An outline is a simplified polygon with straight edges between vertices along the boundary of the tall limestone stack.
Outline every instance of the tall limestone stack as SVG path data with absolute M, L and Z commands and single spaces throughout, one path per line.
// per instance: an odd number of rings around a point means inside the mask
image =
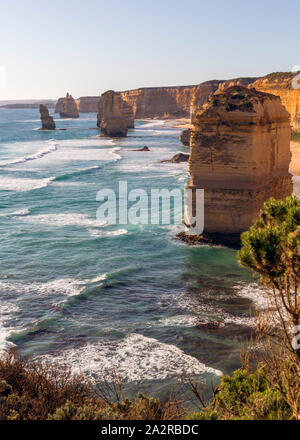
M 288 171 L 291 157 L 290 148 L 290 125 L 289 114 L 282 105 L 278 97 L 240 86 L 236 86 L 217 91 L 195 116 L 191 137 L 191 151 L 189 164 L 190 178 L 189 189 L 204 189 L 204 234 L 211 235 L 222 239 L 230 236 L 238 241 L 240 233 L 249 227 L 261 208 L 265 200 L 272 197 L 279 199 L 289 195 L 292 191 L 292 185 L 291 176 Z M 191 219 L 185 217 L 186 224 L 191 225 Z
M 102 119 L 100 124 L 101 136 L 123 137 L 127 136 L 127 122 L 122 112 L 122 100 L 120 94 L 110 90 L 101 95 L 102 105 Z
M 60 111 L 60 117 L 63 118 L 79 118 L 79 112 L 75 101 L 73 97 L 68 92 L 65 97 L 63 103 L 63 107 Z
M 49 114 L 48 108 L 45 105 L 41 104 L 39 106 L 40 116 L 42 124 L 42 128 L 41 126 L 40 130 L 55 130 L 56 128 L 55 121 L 54 123 L 53 116 L 52 118 Z
M 120 97 L 120 111 L 128 129 L 134 128 L 134 115 L 132 107 L 125 101 L 121 98 L 121 94 L 118 92 L 114 92 L 114 93 L 119 95 Z M 103 94 L 98 101 L 97 125 L 97 127 L 100 127 L 103 117 Z
M 300 80 L 296 73 L 287 72 L 279 73 L 270 74 L 262 78 L 256 80 L 251 86 L 260 91 L 273 94 L 280 97 L 282 103 L 291 115 L 291 121 L 292 129 L 297 132 L 300 132 Z

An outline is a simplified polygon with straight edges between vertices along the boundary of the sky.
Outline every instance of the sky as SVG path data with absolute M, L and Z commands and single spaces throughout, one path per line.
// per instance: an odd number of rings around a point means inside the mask
M 99 95 L 109 89 L 124 90 L 142 87 L 197 84 L 210 79 L 226 79 L 243 76 L 259 76 L 276 71 L 291 71 L 294 65 L 300 65 L 300 0 L 253 0 L 249 1 L 233 0 L 109 0 L 22 0 L 6 1 L 2 0 L 0 16 L 0 100 L 56 98 L 70 92 L 74 97 Z

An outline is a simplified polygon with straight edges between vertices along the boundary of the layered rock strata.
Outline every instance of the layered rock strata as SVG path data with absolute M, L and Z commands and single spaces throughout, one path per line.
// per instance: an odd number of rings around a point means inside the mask
M 290 125 L 289 114 L 282 105 L 278 97 L 251 89 L 243 87 L 235 86 L 215 93 L 196 115 L 194 119 L 194 125 L 191 133 L 189 169 L 191 177 L 188 188 L 194 189 L 204 189 L 204 234 L 222 237 L 230 236 L 238 240 L 240 233 L 248 229 L 258 214 L 265 200 L 271 197 L 280 199 L 292 193 L 292 183 L 291 176 L 288 171 L 291 157 L 290 148 Z M 191 218 L 186 214 L 185 223 L 191 227 Z M 194 196 L 193 197 L 193 213 L 196 209 Z
M 273 94 L 280 97 L 282 103 L 291 115 L 291 125 L 293 130 L 300 133 L 300 77 L 295 73 L 273 73 L 255 81 L 251 86 L 260 91 Z
M 127 122 L 123 115 L 122 110 L 122 100 L 119 93 L 110 90 L 101 95 L 102 101 L 102 119 L 100 125 L 101 135 L 104 136 L 119 137 L 123 137 L 127 136 Z
M 81 97 L 77 99 L 76 98 L 76 103 L 79 113 L 90 113 L 94 112 L 95 114 L 98 110 L 98 108 L 100 97 L 101 96 L 90 97 L 92 96 L 88 96 L 86 97 Z
M 123 100 L 121 96 L 122 96 L 119 92 L 115 92 L 114 91 L 115 95 L 119 95 L 120 99 L 119 100 L 119 107 L 121 115 L 125 122 L 128 129 L 134 128 L 134 116 L 133 109 L 129 106 L 127 102 Z M 103 108 L 104 98 L 103 98 L 105 94 L 103 94 L 98 101 L 97 125 L 97 127 L 100 127 L 102 119 L 103 119 Z
M 59 113 L 61 118 L 79 118 L 79 112 L 75 101 L 73 97 L 68 93 L 67 92 L 66 96 L 63 101 L 63 107 L 61 111 Z
M 39 106 L 40 115 L 42 126 L 40 129 L 41 130 L 55 130 L 56 128 L 55 121 L 54 123 L 53 116 L 52 118 L 49 114 L 48 108 L 45 105 L 41 104 Z

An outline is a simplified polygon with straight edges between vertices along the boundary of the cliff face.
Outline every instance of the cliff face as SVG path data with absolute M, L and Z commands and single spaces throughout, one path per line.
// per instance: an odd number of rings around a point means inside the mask
M 291 124 L 294 131 L 300 132 L 300 89 L 295 90 L 292 86 L 292 82 L 296 75 L 295 73 L 273 73 L 257 80 L 251 86 L 260 91 L 270 93 L 280 97 L 282 103 L 291 115 Z
M 101 136 L 123 137 L 127 135 L 127 124 L 125 119 L 122 113 L 122 100 L 119 93 L 112 91 L 108 91 L 101 95 L 102 109 L 102 119 L 100 124 Z
M 98 110 L 98 106 L 100 98 L 99 96 L 92 97 L 88 96 L 86 97 L 81 97 L 77 99 L 76 98 L 76 103 L 79 113 L 84 113 L 97 112 Z
M 67 92 L 66 96 L 63 101 L 63 105 L 62 109 L 59 113 L 61 118 L 79 118 L 79 114 L 77 106 L 75 101 L 73 97 L 68 93 Z
M 264 201 L 270 197 L 282 198 L 292 193 L 292 184 L 291 177 L 288 171 L 291 155 L 290 150 L 290 127 L 289 114 L 281 104 L 279 98 L 274 96 L 243 87 L 236 86 L 223 90 L 218 90 L 195 116 L 193 128 L 191 134 L 191 152 L 189 164 L 191 179 L 189 184 L 190 188 L 204 189 L 204 232 L 210 234 L 239 234 L 250 226 L 253 220 L 257 215 Z M 190 219 L 186 216 L 185 220 L 187 224 L 191 224 Z
M 129 104 L 133 111 L 135 119 L 152 118 L 169 118 L 188 117 L 189 115 L 191 100 L 196 86 L 181 86 L 179 87 L 166 87 L 144 88 L 133 90 L 120 92 L 122 99 Z
M 62 110 L 63 112 L 64 98 L 59 98 L 56 103 L 55 108 L 55 113 L 60 113 Z
M 57 128 L 53 119 L 49 114 L 48 108 L 45 105 L 41 104 L 39 106 L 40 116 L 42 124 L 42 126 L 40 130 L 54 130 Z

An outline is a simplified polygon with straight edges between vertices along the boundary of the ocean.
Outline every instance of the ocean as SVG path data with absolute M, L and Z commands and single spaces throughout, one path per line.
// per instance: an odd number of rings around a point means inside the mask
M 79 120 L 63 120 L 54 115 L 57 127 L 66 131 L 41 132 L 38 110 L 0 110 L 0 350 L 13 345 L 25 356 L 70 365 L 74 372 L 83 372 L 97 383 L 112 373 L 121 377 L 129 394 L 140 388 L 164 398 L 183 371 L 195 374 L 207 389 L 223 374 L 229 373 L 240 366 L 240 350 L 255 325 L 250 311 L 262 302 L 262 291 L 254 284 L 249 272 L 237 266 L 235 250 L 219 246 L 188 246 L 175 238 L 176 233 L 184 229 L 182 225 L 109 225 L 101 223 L 95 216 L 100 203 L 96 199 L 97 192 L 104 188 L 117 189 L 119 181 L 126 181 L 129 189 L 167 188 L 183 190 L 188 180 L 187 164 L 159 163 L 179 152 L 189 153 L 187 147 L 182 146 L 178 139 L 180 132 L 165 121 L 136 121 L 136 129 L 130 130 L 126 139 L 100 138 L 96 126 L 96 114 L 83 114 Z M 218 323 L 216 330 L 208 330 L 205 325 L 210 322 Z M 150 152 L 132 151 L 148 145 Z

